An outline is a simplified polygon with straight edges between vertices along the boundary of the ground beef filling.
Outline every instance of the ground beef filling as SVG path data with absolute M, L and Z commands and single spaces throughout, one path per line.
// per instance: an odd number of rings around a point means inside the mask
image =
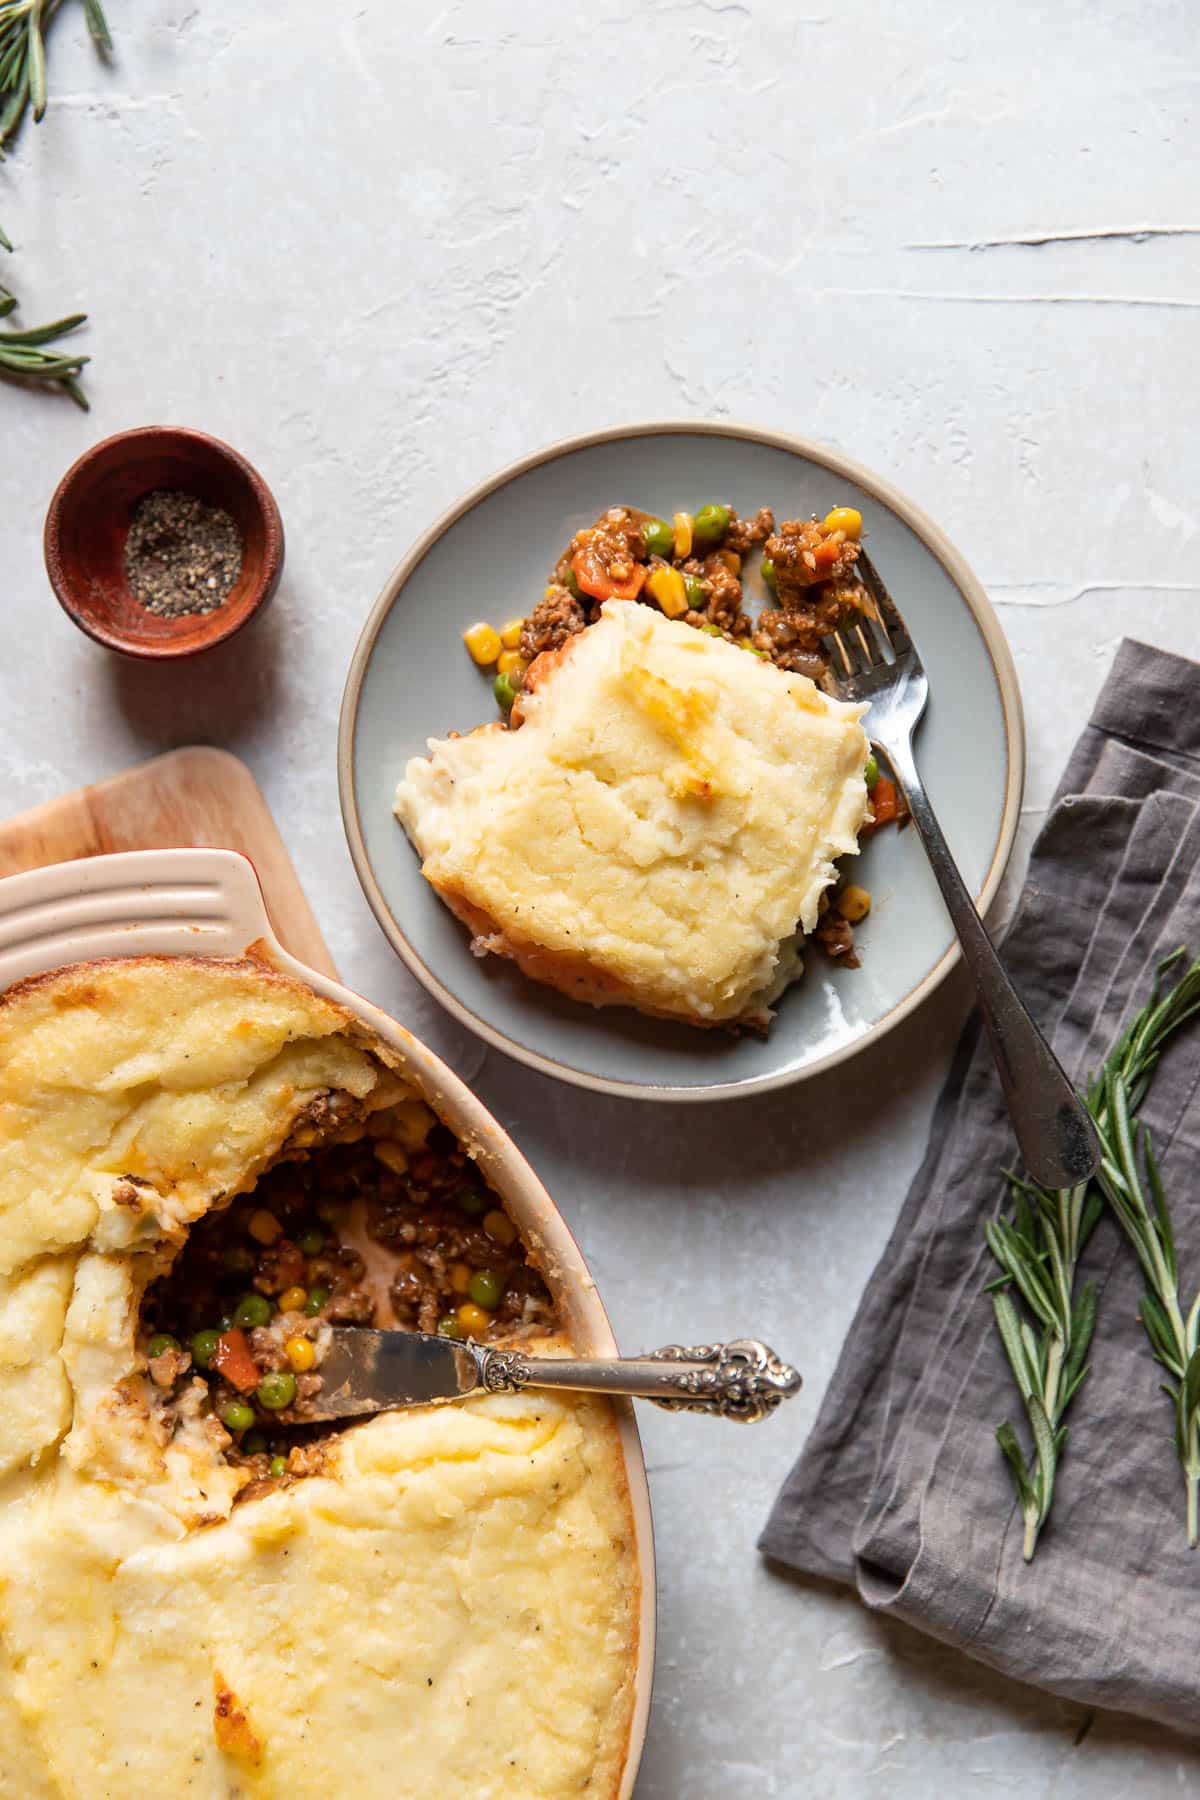
M 821 641 L 859 610 L 863 597 L 854 577 L 858 542 L 841 530 L 815 518 L 783 522 L 777 527 L 769 507 L 742 518 L 731 506 L 705 510 L 726 516 L 718 541 L 688 543 L 685 554 L 674 554 L 680 539 L 661 522 L 633 507 L 612 507 L 571 540 L 553 568 L 546 591 L 523 621 L 519 652 L 527 664 L 544 652 L 556 650 L 594 621 L 606 596 L 656 604 L 652 576 L 656 568 L 674 569 L 685 578 L 686 609 L 674 614 L 690 625 L 715 632 L 787 670 L 821 680 L 829 665 Z M 761 546 L 771 604 L 754 617 L 746 608 L 744 559 Z M 655 526 L 668 537 L 655 537 Z
M 352 1216 L 371 1242 L 386 1252 L 388 1300 L 397 1326 L 486 1341 L 524 1339 L 551 1334 L 557 1327 L 552 1302 L 502 1205 L 450 1132 L 414 1100 L 357 1125 L 349 1124 L 334 1106 L 293 1133 L 288 1157 L 264 1174 L 252 1192 L 198 1223 L 170 1273 L 149 1289 L 142 1304 L 142 1346 L 150 1379 L 170 1405 L 195 1407 L 197 1377 L 207 1390 L 199 1398 L 230 1434 L 228 1460 L 254 1477 L 243 1498 L 266 1483 L 316 1472 L 324 1455 L 319 1438 L 281 1428 L 311 1425 L 331 1326 L 393 1323 L 377 1316 L 378 1277 L 369 1282 L 362 1254 L 345 1240 Z M 337 1130 L 338 1142 L 308 1145 L 323 1128 Z

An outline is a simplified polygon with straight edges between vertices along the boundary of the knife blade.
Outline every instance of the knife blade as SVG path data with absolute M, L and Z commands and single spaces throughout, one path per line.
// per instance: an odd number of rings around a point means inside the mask
M 471 1346 L 448 1337 L 399 1329 L 387 1330 L 353 1327 L 333 1330 L 331 1345 L 319 1368 L 324 1386 L 310 1403 L 315 1419 L 343 1419 L 400 1407 L 427 1405 L 457 1399 L 481 1387 L 481 1368 Z

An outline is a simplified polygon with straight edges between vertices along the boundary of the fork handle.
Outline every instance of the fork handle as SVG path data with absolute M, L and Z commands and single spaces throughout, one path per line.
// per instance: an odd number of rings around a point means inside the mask
M 1051 1189 L 1069 1188 L 1087 1180 L 1099 1165 L 1101 1147 L 1090 1115 L 1007 975 L 951 853 L 917 771 L 910 740 L 881 745 L 902 788 L 973 977 L 1015 1134 L 1028 1172 L 1037 1183 Z

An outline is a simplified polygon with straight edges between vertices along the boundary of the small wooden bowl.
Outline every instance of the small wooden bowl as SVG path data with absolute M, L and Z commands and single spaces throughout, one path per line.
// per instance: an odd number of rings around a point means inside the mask
M 282 569 L 285 541 L 279 510 L 269 489 L 253 467 L 226 443 L 191 429 L 151 426 L 124 431 L 93 446 L 68 470 L 57 487 L 47 513 L 44 532 L 44 565 L 57 598 L 74 623 L 103 646 L 131 657 L 160 660 L 184 657 L 206 650 L 236 633 L 274 594 Z M 146 493 L 162 488 L 184 490 L 229 513 L 239 526 L 244 546 L 241 574 L 223 604 L 208 612 L 164 618 L 151 613 L 132 596 L 124 569 L 125 546 L 133 510 Z

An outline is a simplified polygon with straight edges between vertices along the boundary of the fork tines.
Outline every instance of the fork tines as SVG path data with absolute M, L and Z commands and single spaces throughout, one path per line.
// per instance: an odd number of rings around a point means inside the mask
M 879 626 L 882 636 L 896 655 L 901 655 L 912 646 L 901 615 L 866 550 L 861 545 L 855 569 L 872 603 L 877 615 L 873 622 Z
M 865 550 L 861 549 L 854 569 L 860 579 L 868 604 L 862 608 L 862 618 L 849 625 L 840 626 L 824 641 L 829 652 L 834 657 L 847 678 L 869 672 L 882 662 L 890 665 L 910 649 L 910 641 L 899 611 Z

